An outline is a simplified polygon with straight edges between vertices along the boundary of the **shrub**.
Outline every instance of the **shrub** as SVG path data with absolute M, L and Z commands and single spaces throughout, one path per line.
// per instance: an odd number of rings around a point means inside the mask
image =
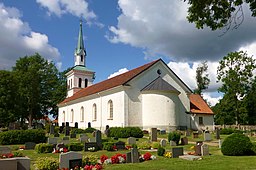
M 227 137 L 223 142 L 221 148 L 221 152 L 222 150 L 223 155 L 234 156 L 250 155 L 252 151 L 252 144 L 249 138 L 249 137 L 246 136 L 242 134 L 234 133 Z
M 104 142 L 103 145 L 103 149 L 109 151 L 113 151 L 114 150 L 113 147 L 115 143 L 113 142 Z
M 91 127 L 90 128 L 86 128 L 85 131 L 85 133 L 94 133 L 92 132 L 96 131 L 96 129 Z
M 72 129 L 71 133 L 74 134 L 80 134 L 87 133 L 86 130 L 77 128 L 73 128 L 75 129 Z
M 37 144 L 35 147 L 35 151 L 38 153 L 52 153 L 53 149 L 53 145 L 45 143 L 39 143 L 41 144 Z
M 251 150 L 252 150 L 252 154 L 255 155 L 256 155 L 256 143 L 254 142 L 255 143 L 251 143 L 253 144 Z
M 165 152 L 165 149 L 163 147 L 159 146 L 157 152 L 158 157 L 159 156 L 163 156 Z
M 23 153 L 20 151 L 17 151 L 13 152 L 14 157 L 24 157 Z
M 180 140 L 181 134 L 177 132 L 173 131 L 175 132 L 170 132 L 168 135 L 168 139 L 169 143 L 171 141 L 173 141 L 178 145 Z
M 86 165 L 96 165 L 97 164 L 99 159 L 98 156 L 94 155 L 85 155 L 87 156 L 83 156 L 82 163 L 83 161 L 83 166 Z
M 152 142 L 151 147 L 155 149 L 156 149 L 161 145 L 157 142 Z
M 151 149 L 151 143 L 149 141 L 146 141 L 142 142 L 138 144 L 138 148 L 143 149 Z
M 70 151 L 82 151 L 84 146 L 83 145 L 82 143 L 70 143 L 66 145 L 67 149 Z
M 14 130 L 3 132 L 0 133 L 0 144 L 5 145 L 20 144 L 24 144 L 25 142 L 29 142 L 42 143 L 46 141 L 45 131 L 41 129 L 32 129 L 28 130 Z
M 110 130 L 110 137 L 124 138 L 133 137 L 138 138 L 142 138 L 143 136 L 143 131 L 138 127 L 111 127 Z
M 51 157 L 41 157 L 43 158 L 38 158 L 36 161 L 35 165 L 37 170 L 55 170 L 59 168 L 59 164 L 58 160 Z
M 227 135 L 229 135 L 233 133 L 241 133 L 242 135 L 243 131 L 238 130 L 230 128 L 225 128 L 220 130 L 220 134 Z

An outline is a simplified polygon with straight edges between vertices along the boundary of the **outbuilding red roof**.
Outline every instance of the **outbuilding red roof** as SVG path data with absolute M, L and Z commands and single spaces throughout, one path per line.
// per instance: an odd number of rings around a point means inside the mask
M 191 113 L 202 114 L 208 114 L 212 115 L 214 114 L 210 107 L 209 106 L 201 96 L 197 94 L 192 94 L 189 96 L 190 100 L 190 111 Z
M 99 92 L 113 88 L 118 86 L 123 85 L 143 72 L 156 63 L 162 59 L 159 59 L 154 61 L 139 67 L 124 73 L 114 77 L 98 83 L 87 87 L 79 91 L 72 96 L 66 99 L 60 103 L 60 105 L 73 100 L 87 96 L 98 93 Z

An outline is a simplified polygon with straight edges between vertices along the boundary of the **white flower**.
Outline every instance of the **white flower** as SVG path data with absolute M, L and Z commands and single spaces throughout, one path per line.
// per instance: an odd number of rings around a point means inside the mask
M 118 159 L 119 159 L 119 163 L 124 163 L 125 161 L 125 159 L 123 157 L 119 156 Z
M 103 162 L 106 164 L 112 164 L 112 162 L 110 158 L 108 159 L 107 159 Z
M 153 154 L 150 158 L 152 159 L 150 160 L 155 160 L 156 158 L 155 154 L 154 156 Z

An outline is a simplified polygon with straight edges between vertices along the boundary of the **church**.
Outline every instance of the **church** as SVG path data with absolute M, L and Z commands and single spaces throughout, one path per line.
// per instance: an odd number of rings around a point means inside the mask
M 84 129 L 89 126 L 104 131 L 107 125 L 110 127 L 126 127 L 130 126 L 139 127 L 144 130 L 148 130 L 151 128 L 156 128 L 167 131 L 192 129 L 195 130 L 213 130 L 214 126 L 214 114 L 208 105 L 200 95 L 194 94 L 190 88 L 174 73 L 162 59 L 156 60 L 104 81 L 94 84 L 95 72 L 86 67 L 86 51 L 84 45 L 82 27 L 82 23 L 80 22 L 78 41 L 77 46 L 74 53 L 75 59 L 73 68 L 66 74 L 67 78 L 67 98 L 58 105 L 59 109 L 58 118 L 59 125 L 68 121 L 70 126 L 75 126 L 75 123 L 78 123 L 78 127 Z

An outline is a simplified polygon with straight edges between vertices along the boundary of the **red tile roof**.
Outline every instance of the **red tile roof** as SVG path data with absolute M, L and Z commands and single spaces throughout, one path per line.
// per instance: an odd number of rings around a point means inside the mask
M 192 94 L 189 96 L 190 100 L 190 111 L 191 113 L 202 114 L 208 114 L 212 115 L 214 114 L 210 107 L 208 105 L 205 101 L 200 95 L 196 94 Z
M 94 94 L 98 93 L 99 92 L 107 90 L 118 86 L 123 85 L 143 72 L 162 59 L 159 59 L 154 61 L 139 67 L 134 69 L 127 72 L 114 77 L 98 83 L 87 87 L 79 91 L 72 96 L 66 99 L 60 103 L 60 105 L 73 100 Z

